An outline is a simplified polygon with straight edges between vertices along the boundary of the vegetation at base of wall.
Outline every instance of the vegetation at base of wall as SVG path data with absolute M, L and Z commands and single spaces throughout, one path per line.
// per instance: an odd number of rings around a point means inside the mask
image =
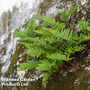
M 51 74 L 57 71 L 58 67 L 61 67 L 63 65 L 64 61 L 68 63 L 71 60 L 75 58 L 71 56 L 75 54 L 75 52 L 83 51 L 81 50 L 85 49 L 85 46 L 87 45 L 83 45 L 81 44 L 82 42 L 90 40 L 90 24 L 84 20 L 79 21 L 77 25 L 81 30 L 83 32 L 79 35 L 78 36 L 78 31 L 74 30 L 67 29 L 67 24 L 63 23 L 56 22 L 54 17 L 49 16 L 49 17 L 41 15 L 35 15 L 35 17 L 36 17 L 43 21 L 43 23 L 41 24 L 37 23 L 34 19 L 34 17 L 30 22 L 27 27 L 26 30 L 22 31 L 15 31 L 14 33 L 16 37 L 21 37 L 18 40 L 19 43 L 25 45 L 25 46 L 27 49 L 28 50 L 24 53 L 31 56 L 32 57 L 37 58 L 34 60 L 27 60 L 27 62 L 23 63 L 20 64 L 19 70 L 26 70 L 33 69 L 34 67 L 38 70 L 36 71 L 43 71 L 41 70 L 47 71 L 44 73 L 43 84 L 46 88 L 47 80 Z M 71 15 L 73 15 L 76 10 L 77 9 L 79 5 L 75 6 L 77 7 L 73 7 L 68 11 L 67 12 L 57 11 L 63 16 L 62 20 L 66 22 L 68 21 L 68 17 Z

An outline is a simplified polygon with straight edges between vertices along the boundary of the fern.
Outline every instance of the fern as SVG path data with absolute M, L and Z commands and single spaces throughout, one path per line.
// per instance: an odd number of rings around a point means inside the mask
M 85 41 L 90 40 L 90 27 L 88 22 L 84 21 L 80 21 L 78 24 L 82 31 L 81 35 L 79 35 L 78 36 L 77 31 L 66 29 L 66 25 L 63 23 L 56 22 L 54 17 L 49 16 L 49 17 L 41 15 L 34 15 L 45 22 L 42 23 L 44 24 L 40 24 L 35 21 L 34 18 L 32 20 L 28 25 L 26 29 L 27 30 L 21 31 L 15 31 L 15 36 L 18 37 L 19 37 L 18 42 L 26 46 L 27 50 L 24 53 L 33 57 L 39 61 L 31 61 L 33 60 L 28 61 L 25 63 L 21 63 L 20 66 L 19 70 L 26 70 L 33 69 L 34 67 L 38 70 L 36 71 L 40 71 L 44 70 L 48 72 L 44 73 L 43 84 L 45 86 L 46 86 L 47 80 L 50 76 L 51 74 L 57 70 L 58 66 L 62 67 L 61 66 L 63 65 L 63 61 L 65 61 L 67 62 L 73 59 L 75 57 L 71 58 L 69 57 L 76 52 L 84 50 L 86 45 L 82 45 L 81 43 Z M 77 9 L 79 5 L 75 6 L 77 7 L 72 7 L 69 11 L 65 12 L 58 12 L 63 15 L 63 21 L 67 21 L 69 15 L 73 15 L 76 10 Z M 47 26 L 50 25 L 49 27 Z
M 63 21 L 66 21 L 67 22 L 70 15 L 73 15 L 77 9 L 79 5 L 78 5 L 74 7 L 73 7 L 68 11 L 67 12 L 63 11 L 65 12 L 57 10 L 59 14 L 60 14 L 64 17 L 60 19 Z

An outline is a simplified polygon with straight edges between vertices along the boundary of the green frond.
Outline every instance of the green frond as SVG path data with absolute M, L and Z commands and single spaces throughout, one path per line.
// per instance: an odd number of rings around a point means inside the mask
M 27 31 L 15 31 L 14 34 L 14 36 L 18 37 L 23 38 L 27 37 L 26 32 Z
M 89 27 L 88 25 L 87 30 L 90 34 L 90 26 Z
M 73 7 L 69 10 L 69 14 L 73 15 L 79 6 L 80 5 L 78 5 Z
M 20 38 L 25 40 L 24 38 L 26 38 L 26 37 L 34 37 L 35 36 L 35 33 L 32 32 L 36 29 L 36 27 L 38 27 L 40 25 L 34 20 L 34 18 L 32 19 L 32 21 L 28 24 L 27 29 L 23 31 L 20 31 L 18 32 L 18 31 L 16 31 L 14 32 L 14 36 L 16 36 L 16 37 L 20 37 Z M 27 39 L 26 40 L 27 40 Z
M 49 17 L 45 16 L 41 15 L 43 16 L 39 15 L 36 15 L 34 16 L 42 20 L 46 23 L 48 24 L 49 23 L 53 28 L 61 30 L 65 28 L 66 25 L 64 23 L 60 23 L 55 21 L 55 18 L 54 18 L 50 16 Z
M 53 37 L 47 37 L 44 39 L 48 44 L 52 44 L 53 42 L 57 42 L 57 39 Z
M 43 70 L 48 70 L 52 67 L 51 63 L 47 60 L 41 60 L 39 64 L 38 63 L 36 68 L 38 71 Z
M 66 53 L 70 56 L 70 55 L 75 53 L 76 52 L 83 51 L 81 50 L 85 49 L 85 45 L 79 45 L 81 46 L 70 47 L 65 50 Z
M 78 5 L 74 7 L 72 7 L 69 11 L 65 12 L 67 11 L 61 11 L 57 10 L 59 14 L 60 14 L 64 17 L 60 19 L 63 21 L 67 21 L 69 16 L 74 14 L 77 9 L 79 5 Z
M 54 53 L 56 54 L 52 54 L 47 56 L 46 57 L 53 60 L 58 60 L 62 62 L 64 59 L 64 61 L 68 61 L 72 59 L 72 58 L 67 57 L 67 56 L 60 53 Z
M 43 28 L 42 29 L 44 30 L 39 30 L 33 31 L 36 33 L 40 35 L 42 35 L 43 39 L 44 38 L 48 36 L 51 37 L 52 36 L 50 30 L 48 31 Z
M 25 54 L 30 55 L 34 57 L 37 55 L 38 58 L 41 54 L 45 54 L 46 53 L 44 49 L 43 51 L 43 48 L 41 48 L 37 47 L 39 48 L 35 47 L 36 48 L 29 47 L 27 51 L 26 50 Z
M 34 17 L 31 22 L 30 20 L 30 22 L 27 26 L 27 30 L 30 31 L 35 30 L 37 26 L 38 28 L 39 24 L 40 23 L 37 23 L 34 19 Z
M 87 28 L 89 31 L 88 25 L 89 27 L 89 22 L 84 21 L 86 20 L 82 20 L 78 22 L 77 26 L 81 29 L 84 34 L 88 33 L 87 32 Z
M 58 29 L 52 30 L 54 29 L 44 28 L 42 29 L 46 32 L 52 33 L 49 35 L 51 36 L 52 35 L 55 39 L 57 36 L 57 39 L 61 39 L 59 38 L 63 39 L 68 40 L 72 37 L 73 33 L 74 32 L 66 29 L 59 31 Z M 34 31 L 37 32 L 39 31 Z M 42 30 L 42 32 L 43 32 L 43 31 Z M 48 34 L 47 33 L 47 35 L 48 35 Z
M 27 59 L 27 63 L 21 63 L 19 68 L 17 69 L 22 70 L 27 70 L 32 69 L 40 62 L 36 61 L 28 61 Z
M 44 73 L 43 83 L 44 87 L 46 87 L 47 81 L 47 80 L 51 75 L 51 74 L 55 72 L 55 70 L 51 69 L 53 70 L 47 71 L 49 72 Z
M 90 33 L 87 34 L 89 35 L 83 36 L 83 41 L 87 41 L 90 40 Z
M 57 10 L 59 14 L 60 14 L 64 17 L 60 19 L 63 21 L 67 21 L 68 18 L 70 14 L 68 12 L 64 12 L 60 10 L 61 11 Z
M 72 38 L 73 32 L 72 30 L 71 32 L 68 28 L 68 30 L 66 29 L 64 30 L 62 30 L 60 34 L 60 38 L 61 38 L 68 41 L 69 40 Z

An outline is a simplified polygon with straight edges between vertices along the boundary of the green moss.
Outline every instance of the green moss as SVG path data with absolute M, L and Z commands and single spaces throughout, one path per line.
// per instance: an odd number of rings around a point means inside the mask
M 12 60 L 10 65 L 9 68 L 8 72 L 5 73 L 6 76 L 10 75 L 10 73 L 11 75 L 13 71 L 16 70 L 17 72 L 17 65 L 14 65 L 18 62 L 16 61 L 19 61 L 20 57 L 19 59 L 19 55 L 23 53 L 24 49 L 23 47 L 22 49 L 22 45 L 18 44 L 16 47 L 16 50 L 13 56 L 12 55 Z M 22 59 L 23 58 L 22 62 L 26 60 L 25 57 L 26 59 L 26 55 L 23 55 Z

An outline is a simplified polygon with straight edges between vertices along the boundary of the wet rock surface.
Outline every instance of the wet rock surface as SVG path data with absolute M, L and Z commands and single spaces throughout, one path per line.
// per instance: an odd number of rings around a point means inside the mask
M 32 19 L 33 15 L 39 14 L 43 15 L 50 16 L 50 15 L 56 18 L 57 21 L 60 21 L 61 14 L 60 16 L 57 12 L 57 10 L 61 10 L 66 11 L 70 9 L 70 7 L 74 6 L 75 5 L 80 4 L 80 5 L 77 11 L 71 19 L 70 21 L 71 25 L 74 20 L 74 24 L 77 24 L 78 21 L 82 19 L 87 19 L 85 20 L 90 21 L 90 1 L 88 0 L 41 0 L 43 1 L 37 0 L 38 1 L 34 3 L 32 8 L 30 7 L 28 3 L 22 3 L 19 9 L 18 7 L 14 6 L 12 11 L 4 12 L 3 13 L 0 18 L 0 67 L 0 74 L 2 78 L 16 78 L 21 77 L 32 78 L 31 76 L 33 75 L 34 70 L 32 71 L 27 71 L 17 72 L 17 69 L 19 65 L 19 63 L 25 62 L 26 60 L 30 60 L 31 57 L 23 54 L 24 50 L 25 52 L 25 47 L 22 45 L 16 43 L 16 40 L 19 38 L 15 38 L 12 33 L 16 30 L 24 30 L 26 27 L 28 22 Z M 0 87 L 0 90 L 90 90 L 90 52 L 89 47 L 87 53 L 84 51 L 81 52 L 77 54 L 76 55 L 75 59 L 81 64 L 81 67 L 76 71 L 78 72 L 74 73 L 73 68 L 71 71 L 67 71 L 62 73 L 55 73 L 49 78 L 48 83 L 46 88 L 45 88 L 41 85 L 42 83 L 42 78 L 32 81 L 28 81 L 28 86 L 22 85 L 22 86 L 18 84 L 18 86 L 6 86 Z M 4 79 L 1 79 L 0 81 L 1 85 L 3 81 L 2 80 Z M 21 82 L 25 83 L 27 82 L 23 81 Z M 19 80 L 19 84 L 20 82 L 22 80 Z M 14 81 L 13 83 L 15 83 Z

